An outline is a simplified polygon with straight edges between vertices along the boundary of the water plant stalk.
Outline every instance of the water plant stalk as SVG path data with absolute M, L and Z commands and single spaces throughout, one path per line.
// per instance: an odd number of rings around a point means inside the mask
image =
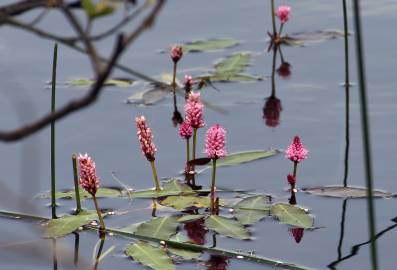
M 151 166 L 152 170 L 153 179 L 155 186 L 156 191 L 160 191 L 161 189 L 158 177 L 157 172 L 154 161 L 150 161 Z
M 195 160 L 196 158 L 196 151 L 197 135 L 197 128 L 193 128 L 193 138 L 192 155 L 192 160 Z M 196 185 L 195 181 L 195 177 L 193 177 L 192 180 L 192 185 L 194 186 Z M 193 169 L 194 171 L 194 166 Z
M 72 156 L 73 173 L 74 179 L 75 201 L 76 199 L 76 214 L 81 212 L 82 211 L 81 204 L 79 188 L 79 182 L 77 166 L 77 157 L 74 153 Z
M 296 180 L 297 170 L 298 162 L 294 161 L 293 176 Z
M 177 68 L 177 64 L 178 63 L 174 62 L 173 69 L 173 75 L 172 84 L 173 90 L 175 93 L 176 89 L 176 76 Z
M 377 247 L 375 239 L 376 226 L 375 219 L 375 210 L 373 196 L 373 179 L 371 155 L 371 147 L 370 132 L 367 101 L 365 68 L 363 48 L 362 35 L 361 20 L 359 0 L 353 0 L 353 8 L 355 32 L 358 77 L 360 102 L 361 112 L 362 130 L 364 154 L 364 166 L 366 178 L 367 200 L 369 230 L 369 234 L 371 241 L 370 247 L 372 270 L 378 270 Z
M 212 176 L 211 189 L 211 193 L 210 197 L 211 201 L 211 213 L 214 214 L 215 212 L 215 206 L 214 208 L 215 202 L 215 193 L 216 175 L 216 159 L 214 158 L 212 162 Z
M 276 31 L 276 27 L 275 12 L 275 7 L 274 0 L 271 0 L 271 12 L 272 20 L 273 34 L 273 38 L 275 38 L 277 33 Z
M 55 219 L 57 218 L 56 211 L 56 202 L 55 198 L 56 186 L 55 156 L 55 121 L 52 121 L 51 124 L 51 200 L 52 218 Z M 52 78 L 52 84 L 51 107 L 51 112 L 53 113 L 55 112 L 56 90 L 56 82 L 57 60 L 57 51 L 58 45 L 55 43 L 53 51 L 53 55 Z
M 189 162 L 190 158 L 190 140 L 188 139 L 186 139 L 186 152 L 187 162 Z
M 103 219 L 102 214 L 100 211 L 96 196 L 94 195 L 92 195 L 92 198 L 94 202 L 95 207 L 99 220 L 100 224 L 99 231 L 101 235 L 105 232 L 106 228 L 105 229 L 105 224 Z
M 281 37 L 281 35 L 284 25 L 284 23 L 281 23 L 280 26 L 278 36 Z

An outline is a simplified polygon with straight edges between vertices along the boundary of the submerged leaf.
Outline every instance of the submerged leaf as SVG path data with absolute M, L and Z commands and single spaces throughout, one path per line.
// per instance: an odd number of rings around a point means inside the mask
M 277 203 L 279 204 L 272 205 L 271 208 L 271 212 L 272 216 L 276 217 L 281 223 L 288 224 L 297 227 L 306 229 L 314 227 L 313 226 L 314 221 L 313 219 L 305 210 L 299 207 L 293 205 L 282 203 Z
M 270 215 L 270 196 L 261 195 L 258 195 L 245 198 L 233 206 L 234 210 L 235 217 L 244 225 L 251 225 L 259 221 L 266 216 Z
M 96 211 L 84 211 L 76 215 L 66 215 L 59 218 L 50 220 L 47 224 L 47 230 L 45 236 L 49 238 L 56 237 L 60 237 L 64 236 L 73 232 L 82 226 L 88 224 L 92 221 L 98 219 Z
M 325 187 L 320 187 L 304 188 L 303 191 L 315 195 L 331 197 L 344 198 L 367 198 L 367 189 L 363 187 L 354 187 L 348 186 L 350 187 L 336 186 L 323 186 Z M 378 190 L 373 190 L 373 196 L 379 198 L 384 198 L 393 197 L 396 195 L 391 193 Z
M 340 38 L 344 37 L 344 32 L 340 30 L 323 30 L 321 31 L 309 32 L 305 32 L 295 33 L 282 37 L 282 42 L 286 44 L 286 45 L 295 46 L 304 46 L 318 43 L 326 41 L 332 39 Z
M 212 39 L 208 40 L 199 40 L 187 43 L 183 45 L 183 51 L 186 53 L 190 52 L 194 52 L 213 51 L 220 50 L 236 46 L 239 44 L 239 41 L 234 39 Z
M 150 220 L 146 222 L 140 224 L 137 228 L 135 232 L 135 234 L 145 236 L 161 239 L 165 239 L 163 240 L 169 239 L 172 235 L 176 234 L 176 232 L 178 225 L 177 218 L 172 216 L 166 216 L 164 217 L 157 217 Z
M 126 255 L 132 257 L 136 261 L 144 265 L 156 270 L 175 270 L 175 265 L 173 264 L 171 259 L 161 247 L 154 247 L 147 243 L 141 242 L 136 243 L 128 245 L 126 251 Z
M 248 232 L 241 223 L 233 219 L 226 218 L 221 216 L 211 215 L 205 221 L 205 226 L 210 229 L 220 234 L 230 237 L 238 239 L 249 239 L 250 237 L 249 233 Z

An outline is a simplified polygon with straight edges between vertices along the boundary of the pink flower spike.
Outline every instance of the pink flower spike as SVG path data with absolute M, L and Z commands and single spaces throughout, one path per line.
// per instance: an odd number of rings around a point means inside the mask
M 186 119 L 185 121 L 193 128 L 200 128 L 205 126 L 205 123 L 203 119 L 203 114 L 204 106 L 201 101 L 200 97 L 200 93 L 196 92 L 191 92 L 188 97 L 187 103 L 186 103 L 185 107 Z
M 290 159 L 291 161 L 299 163 L 300 162 L 307 158 L 309 150 L 305 149 L 303 144 L 302 144 L 299 136 L 295 136 L 291 144 L 287 149 L 285 153 L 286 153 L 286 158 Z
M 176 63 L 182 58 L 183 54 L 183 50 L 181 46 L 173 46 L 171 49 L 171 54 L 170 52 L 171 59 L 172 59 L 174 63 Z
M 215 125 L 208 129 L 206 135 L 205 148 L 206 146 L 205 152 L 209 158 L 214 159 L 218 159 L 218 158 L 226 156 L 227 154 L 225 147 L 226 139 L 225 141 L 226 130 L 218 124 L 215 124 Z
M 185 139 L 189 139 L 192 136 L 193 130 L 192 128 L 188 123 L 184 122 L 180 125 L 179 132 L 180 136 Z
M 276 12 L 276 15 L 279 19 L 282 24 L 286 23 L 289 20 L 291 11 L 291 7 L 289 6 L 279 6 Z
M 191 89 L 192 85 L 193 85 L 193 81 L 192 76 L 188 75 L 185 75 L 184 79 L 185 89 Z
M 95 163 L 91 157 L 86 153 L 87 154 L 81 155 L 83 154 L 79 154 L 78 158 L 79 166 L 79 181 L 82 188 L 93 196 L 95 196 L 96 193 L 99 188 L 100 182 L 100 181 L 96 174 L 96 168 Z
M 135 118 L 137 129 L 137 133 L 141 148 L 143 154 L 144 154 L 148 161 L 154 161 L 155 159 L 155 154 L 157 150 L 152 140 L 153 136 L 150 128 L 148 126 L 147 128 L 146 120 L 144 116 L 139 116 Z

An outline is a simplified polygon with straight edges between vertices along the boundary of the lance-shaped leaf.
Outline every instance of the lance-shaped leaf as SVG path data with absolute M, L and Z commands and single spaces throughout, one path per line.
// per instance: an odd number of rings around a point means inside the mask
M 249 232 L 245 229 L 243 225 L 237 221 L 233 219 L 226 218 L 221 216 L 211 215 L 205 221 L 205 226 L 210 229 L 220 234 L 230 237 L 238 239 L 249 239 L 250 237 Z
M 222 60 L 215 64 L 215 73 L 218 74 L 234 74 L 238 73 L 242 71 L 249 65 L 250 59 L 251 57 L 249 53 L 238 53 L 230 56 L 225 59 Z
M 251 225 L 259 221 L 266 216 L 270 215 L 270 196 L 261 195 L 258 195 L 245 198 L 233 206 L 234 210 L 235 217 L 244 225 Z
M 161 200 L 161 204 L 167 206 L 172 207 L 178 210 L 180 210 L 191 207 L 201 208 L 205 208 L 210 206 L 210 199 L 209 197 L 189 196 L 168 196 L 167 198 L 162 201 Z
M 156 270 L 175 270 L 175 265 L 173 264 L 171 259 L 161 247 L 154 247 L 147 243 L 141 242 L 136 243 L 128 245 L 125 252 L 127 256 L 131 257 L 136 261 L 146 266 Z
M 271 215 L 275 217 L 282 223 L 291 225 L 297 227 L 306 229 L 311 228 L 313 227 L 314 221 L 312 217 L 303 209 L 297 206 L 292 205 L 283 203 L 279 203 L 271 206 Z
M 334 39 L 339 38 L 343 38 L 344 36 L 344 31 L 338 30 L 320 30 L 322 31 L 307 32 L 293 33 L 288 35 L 281 38 L 282 43 L 292 46 L 303 46 L 315 44 Z
M 199 40 L 187 43 L 183 45 L 182 45 L 184 53 L 193 52 L 214 51 L 220 50 L 228 48 L 233 47 L 239 44 L 239 41 L 238 41 L 234 39 L 211 39 L 209 40 Z
M 172 235 L 176 234 L 176 232 L 178 225 L 177 218 L 172 216 L 167 216 L 163 217 L 157 217 L 150 220 L 146 222 L 140 224 L 135 231 L 135 234 L 145 236 L 161 239 L 169 239 Z
M 348 186 L 350 187 L 338 186 L 325 186 L 321 187 L 304 188 L 303 191 L 307 192 L 314 195 L 330 197 L 345 198 L 363 198 L 367 197 L 367 189 L 363 187 L 354 187 Z M 373 196 L 377 198 L 386 198 L 395 197 L 396 195 L 391 193 L 379 190 L 373 190 Z
M 195 194 L 195 192 L 187 185 L 183 183 L 177 179 L 173 179 L 164 183 L 161 191 L 156 191 L 153 189 L 137 191 L 133 192 L 132 195 L 133 198 L 156 198 L 175 195 L 186 194 Z
M 59 218 L 50 220 L 47 224 L 47 229 L 45 237 L 51 238 L 56 237 L 60 237 L 64 236 L 73 232 L 82 226 L 88 224 L 92 221 L 98 219 L 96 211 L 83 211 L 76 215 L 66 215 Z
M 206 217 L 205 215 L 201 214 L 196 215 L 190 214 L 192 215 L 185 215 L 177 219 L 179 223 L 180 222 L 181 223 L 193 221 L 199 219 Z
M 132 79 L 122 78 L 112 78 L 114 79 L 109 79 L 105 81 L 104 86 L 112 86 L 119 87 L 123 88 L 128 87 L 132 85 L 134 81 Z M 95 82 L 95 80 L 89 79 L 75 79 L 71 81 L 68 84 L 75 86 L 85 87 L 89 87 L 93 85 Z

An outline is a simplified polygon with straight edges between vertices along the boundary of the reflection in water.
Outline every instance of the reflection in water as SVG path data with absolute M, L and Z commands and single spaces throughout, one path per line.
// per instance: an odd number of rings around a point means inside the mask
M 52 244 L 53 260 L 53 270 L 57 270 L 58 268 L 57 250 L 57 243 L 55 238 L 53 238 L 52 240 Z
M 175 91 L 173 91 L 173 100 L 174 110 L 172 118 L 172 122 L 174 127 L 177 127 L 177 125 L 182 123 L 183 122 L 183 118 L 181 114 L 178 110 L 177 103 L 177 99 Z
M 228 257 L 217 255 L 211 255 L 207 262 L 205 264 L 208 270 L 226 270 L 229 263 L 229 261 Z
M 74 252 L 74 264 L 76 268 L 78 264 L 79 252 L 79 234 L 76 232 L 72 233 L 75 235 L 75 239 Z
M 289 230 L 288 230 L 293 238 L 294 238 L 296 243 L 300 243 L 300 242 L 303 237 L 304 233 L 304 229 L 302 228 L 289 228 Z
M 103 249 L 105 241 L 105 237 L 103 237 L 105 236 L 101 237 L 98 250 L 96 257 L 95 263 L 93 269 L 93 270 L 97 270 L 99 263 L 100 259 Z
M 208 231 L 204 224 L 204 219 L 198 219 L 193 221 L 187 222 L 185 223 L 184 228 L 185 229 L 190 240 L 194 242 L 196 244 L 201 245 L 205 244 L 205 238 Z

